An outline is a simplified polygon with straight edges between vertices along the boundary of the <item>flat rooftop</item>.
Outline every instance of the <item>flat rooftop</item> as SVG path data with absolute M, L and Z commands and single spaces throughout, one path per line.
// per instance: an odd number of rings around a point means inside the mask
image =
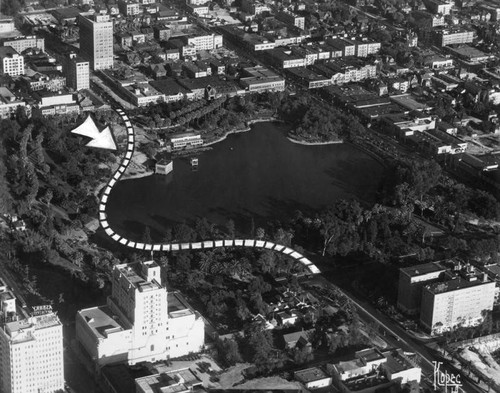
M 6 323 L 5 326 L 5 331 L 10 335 L 17 333 L 22 333 L 21 330 L 31 329 L 38 330 L 55 326 L 62 325 L 56 314 L 52 313 L 47 314 L 28 318 Z
M 370 362 L 375 360 L 379 360 L 384 358 L 383 354 L 377 350 L 373 348 L 368 348 L 368 349 L 357 351 L 355 355 L 357 359 L 358 358 L 363 358 L 367 361 Z
M 123 326 L 123 323 L 118 316 L 113 314 L 111 310 L 108 306 L 101 306 L 82 310 L 79 313 L 87 323 L 87 324 L 92 330 L 97 338 L 107 338 L 108 334 L 120 331 L 129 330 Z
M 314 367 L 306 369 L 294 372 L 294 374 L 295 378 L 305 383 L 306 383 L 323 379 L 329 377 L 329 375 L 325 373 L 322 369 L 315 367 Z
M 412 277 L 429 274 L 430 273 L 442 271 L 444 271 L 448 270 L 437 262 L 430 262 L 432 263 L 428 263 L 414 266 L 400 269 L 401 272 L 406 274 L 411 277 Z
M 429 106 L 423 103 L 418 102 L 412 95 L 408 94 L 402 94 L 404 95 L 390 96 L 390 99 L 401 106 L 402 106 L 411 110 L 420 110 L 429 109 Z
M 178 292 L 169 292 L 167 297 L 168 307 L 168 313 L 170 318 L 176 318 L 188 316 L 194 314 L 193 310 L 192 310 L 183 296 Z
M 448 281 L 442 282 L 438 282 L 427 285 L 426 287 L 431 293 L 435 294 L 439 294 L 463 289 L 488 284 L 492 284 L 492 281 L 488 281 L 484 282 L 479 278 L 473 281 L 465 280 L 459 277 Z
M 389 370 L 392 374 L 397 373 L 410 369 L 415 368 L 415 366 L 410 363 L 408 359 L 401 354 L 400 351 L 394 351 L 386 355 L 385 368 Z
M 163 373 L 151 375 L 136 379 L 136 385 L 141 388 L 144 393 L 153 393 L 157 392 L 166 393 L 171 393 L 182 392 L 192 388 L 194 386 L 198 386 L 202 384 L 202 381 L 188 368 L 184 369 Z M 182 382 L 178 381 L 182 380 Z

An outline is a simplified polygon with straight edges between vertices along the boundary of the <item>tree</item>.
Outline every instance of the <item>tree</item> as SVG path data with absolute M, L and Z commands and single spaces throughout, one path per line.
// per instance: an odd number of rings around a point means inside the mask
M 178 255 L 176 261 L 176 267 L 178 271 L 188 272 L 191 268 L 191 259 L 188 253 L 183 252 Z
M 142 242 L 146 244 L 151 244 L 152 242 L 150 227 L 148 226 L 146 226 L 144 230 L 142 238 Z
M 79 251 L 77 251 L 73 253 L 72 260 L 75 265 L 79 267 L 82 267 L 83 260 L 84 258 L 83 254 Z
M 240 353 L 238 344 L 235 340 L 229 339 L 225 339 L 223 340 L 217 339 L 215 344 L 217 349 L 218 357 L 226 367 L 233 366 L 237 363 L 242 362 L 242 358 Z
M 215 229 L 214 225 L 209 222 L 206 218 L 197 218 L 196 221 L 195 226 L 195 230 L 198 236 L 199 241 L 200 240 L 206 240 L 212 238 L 214 233 Z
M 6 178 L 7 173 L 7 169 L 4 164 L 2 154 L 0 154 L 0 213 L 13 213 L 13 199 L 11 194 L 9 185 Z
M 226 229 L 228 237 L 228 238 L 233 239 L 235 238 L 235 224 L 233 220 L 231 219 L 229 219 L 226 223 Z

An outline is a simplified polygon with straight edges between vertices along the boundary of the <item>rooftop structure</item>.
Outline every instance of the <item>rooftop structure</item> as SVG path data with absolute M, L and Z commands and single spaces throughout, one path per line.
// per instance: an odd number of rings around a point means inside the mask
M 62 324 L 50 306 L 34 306 L 32 315 L 26 318 L 17 314 L 15 296 L 3 285 L 0 294 L 2 315 L 0 321 L 0 391 L 7 393 L 37 393 L 42 392 L 53 393 L 64 390 L 63 347 Z

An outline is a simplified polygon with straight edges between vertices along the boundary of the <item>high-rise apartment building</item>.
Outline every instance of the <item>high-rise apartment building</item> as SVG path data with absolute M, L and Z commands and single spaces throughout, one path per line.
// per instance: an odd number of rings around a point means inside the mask
M 50 393 L 64 390 L 63 347 L 63 338 L 62 325 L 57 316 L 52 310 L 50 306 L 35 307 L 31 316 L 26 318 L 17 315 L 15 309 L 15 299 L 12 293 L 0 287 L 1 310 L 0 349 L 0 392 L 5 393 Z
M 420 322 L 424 329 L 433 334 L 440 334 L 445 331 L 454 329 L 458 326 L 472 326 L 481 323 L 484 317 L 484 311 L 492 311 L 497 292 L 496 283 L 489 280 L 487 274 L 478 270 L 470 264 L 465 264 L 458 260 L 444 260 L 400 269 L 400 274 L 398 290 L 398 308 L 408 314 L 420 314 Z
M 420 318 L 420 322 L 427 331 L 438 334 L 444 331 L 452 329 L 458 326 L 473 326 L 483 322 L 483 311 L 492 311 L 495 295 L 495 282 L 489 281 L 486 274 L 478 277 L 472 273 L 463 278 L 459 277 L 445 282 L 438 282 L 424 286 L 422 289 L 422 300 Z
M 423 286 L 437 281 L 443 276 L 447 269 L 443 266 L 436 262 L 437 263 L 429 263 L 400 269 L 397 304 L 399 309 L 408 314 L 413 315 L 418 315 L 420 309 Z
M 162 286 L 160 267 L 153 261 L 141 262 L 142 263 L 116 265 L 113 270 L 112 291 L 106 306 L 90 308 L 79 311 L 76 318 L 76 333 L 77 339 L 92 358 L 100 365 L 122 362 L 133 364 L 144 361 L 156 361 L 200 351 L 204 344 L 204 323 L 201 317 L 190 309 L 179 293 L 167 293 L 166 288 Z
M 74 53 L 71 53 L 66 56 L 64 64 L 65 72 L 67 79 L 67 85 L 73 89 L 77 91 L 84 89 L 89 89 L 89 79 L 90 75 L 89 66 L 89 61 L 86 60 L 78 56 Z
M 108 69 L 113 67 L 113 24 L 108 15 L 94 15 L 89 17 L 80 16 L 79 24 L 80 30 L 80 45 L 81 55 L 90 62 L 91 67 L 95 70 Z

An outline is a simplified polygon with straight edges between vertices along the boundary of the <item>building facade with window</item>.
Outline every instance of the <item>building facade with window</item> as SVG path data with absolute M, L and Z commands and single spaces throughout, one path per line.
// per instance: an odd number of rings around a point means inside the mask
M 22 75 L 25 73 L 24 68 L 24 56 L 20 55 L 16 50 L 9 46 L 0 47 L 0 57 L 1 73 L 5 75 L 16 76 Z
M 113 24 L 108 15 L 96 15 L 87 17 L 80 16 L 79 22 L 80 34 L 80 48 L 82 56 L 87 59 L 94 70 L 108 69 L 113 67 Z
M 153 362 L 200 351 L 204 344 L 204 323 L 200 315 L 192 310 L 179 293 L 168 293 L 162 283 L 160 266 L 153 261 L 137 263 L 116 265 L 113 270 L 112 285 L 112 293 L 106 305 L 82 310 L 77 313 L 76 324 L 76 337 L 80 344 L 99 366 L 122 362 L 130 364 L 147 361 Z
M 52 310 L 50 306 L 36 307 L 30 317 L 25 318 L 21 315 L 17 315 L 15 305 L 10 304 L 10 308 L 5 308 L 2 301 L 2 320 L 0 332 L 0 391 L 7 393 L 55 393 L 64 389 L 63 340 L 62 325 L 57 316 Z M 10 300 L 15 299 L 10 291 L 0 289 L 0 295 L 7 293 Z

